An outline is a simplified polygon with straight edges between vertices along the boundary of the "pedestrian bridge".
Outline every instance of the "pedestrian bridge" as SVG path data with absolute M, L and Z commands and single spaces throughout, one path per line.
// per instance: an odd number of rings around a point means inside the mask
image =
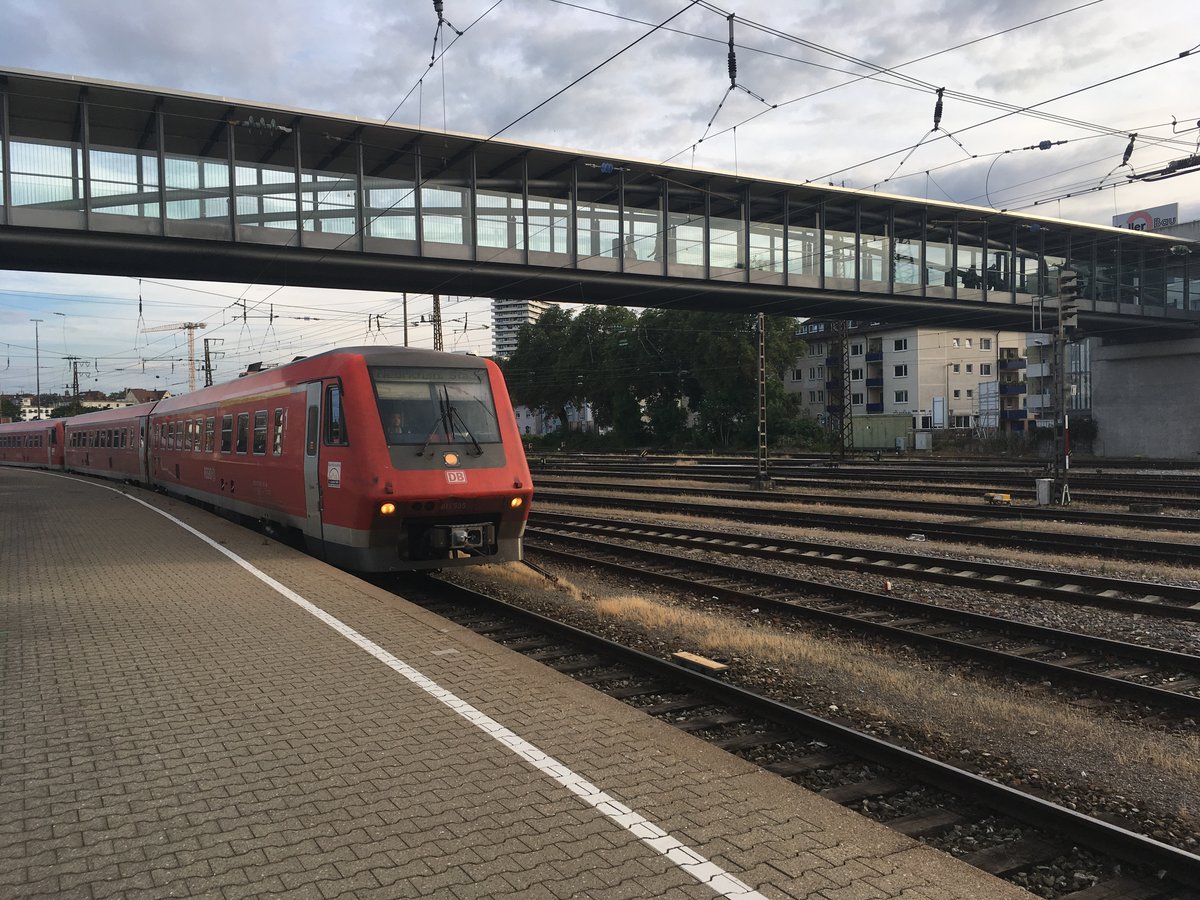
M 1194 330 L 1200 319 L 1200 255 L 1179 239 L 980 208 L 676 166 L 175 91 L 25 71 L 0 70 L 0 267 L 14 269 L 540 299 L 569 302 L 848 318 L 903 323 L 1027 329 L 1042 299 L 1056 295 L 1057 275 L 1064 267 L 1080 273 L 1080 320 L 1084 329 L 1106 334 L 1147 327 Z

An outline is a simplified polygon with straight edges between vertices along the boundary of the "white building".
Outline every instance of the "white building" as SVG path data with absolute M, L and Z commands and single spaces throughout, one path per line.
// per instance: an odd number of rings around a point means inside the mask
M 851 413 L 853 417 L 906 414 L 912 416 L 914 430 L 975 428 L 981 426 L 980 384 L 996 382 L 994 406 L 1001 430 L 1023 430 L 1026 416 L 1022 400 L 1025 389 L 1023 378 L 1025 334 L 1017 332 L 971 329 L 949 331 L 911 326 L 864 325 L 851 323 L 848 336 Z M 813 320 L 800 325 L 799 334 L 807 343 L 806 356 L 798 358 L 786 386 L 788 390 L 801 393 L 803 410 L 823 423 L 841 400 L 841 383 L 831 323 Z
M 520 326 L 535 323 L 547 310 L 556 305 L 551 301 L 529 300 L 495 299 L 492 301 L 493 323 L 492 327 L 493 349 L 493 356 L 507 358 L 516 350 Z

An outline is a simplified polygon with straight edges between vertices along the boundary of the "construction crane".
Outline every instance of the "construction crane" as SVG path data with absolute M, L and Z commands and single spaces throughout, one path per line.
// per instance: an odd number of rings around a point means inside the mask
M 195 330 L 207 328 L 206 323 L 187 322 L 174 324 L 157 326 L 143 329 L 142 333 L 177 331 L 183 330 L 187 332 L 188 346 L 188 360 L 189 370 L 188 389 L 191 393 L 196 387 Z

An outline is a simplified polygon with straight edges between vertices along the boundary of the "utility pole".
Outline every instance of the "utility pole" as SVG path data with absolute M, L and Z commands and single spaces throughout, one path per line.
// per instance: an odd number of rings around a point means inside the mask
M 71 388 L 74 399 L 78 404 L 80 392 L 79 389 L 78 370 L 80 357 L 74 356 L 68 356 L 63 359 L 71 363 L 73 372 L 72 384 Z
M 204 350 L 204 355 L 203 370 L 205 374 L 204 387 L 212 386 L 213 382 L 212 373 L 213 375 L 213 367 L 211 357 L 210 342 L 222 342 L 222 339 L 203 338 Z
M 830 429 L 837 444 L 839 456 L 843 460 L 854 450 L 850 361 L 848 342 L 849 323 L 845 320 L 835 320 L 832 324 L 832 338 L 827 366 L 827 385 L 827 407 L 830 417 Z
M 403 344 L 405 347 L 409 347 L 409 338 L 408 331 L 409 325 L 407 307 L 407 292 L 402 292 L 403 329 Z
M 1055 336 L 1055 399 L 1056 415 L 1054 472 L 1055 476 L 1055 490 L 1061 506 L 1069 505 L 1071 501 L 1069 487 L 1070 446 L 1069 439 L 1069 383 L 1067 375 L 1068 345 L 1068 333 L 1074 335 L 1078 322 L 1078 272 L 1064 268 L 1060 270 L 1058 282 L 1057 326 Z
M 432 311 L 433 337 L 433 348 L 436 352 L 444 349 L 443 339 L 441 306 L 440 295 L 436 293 L 432 295 L 433 307 Z
M 40 420 L 42 418 L 41 411 L 40 377 L 40 355 L 39 332 L 39 325 L 43 320 L 39 318 L 34 318 L 30 320 L 35 324 L 35 374 L 36 390 L 37 394 L 35 402 L 35 406 L 37 410 L 36 418 Z
M 757 474 L 754 487 L 761 490 L 771 490 L 773 486 L 768 472 L 767 455 L 767 427 L 765 341 L 765 315 L 760 312 L 757 317 L 758 345 L 758 447 Z

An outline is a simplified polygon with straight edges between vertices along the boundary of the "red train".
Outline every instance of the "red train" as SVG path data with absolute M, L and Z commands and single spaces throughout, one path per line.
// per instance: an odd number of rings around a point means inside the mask
M 332 351 L 156 403 L 85 414 L 60 421 L 0 425 L 0 443 L 42 441 L 0 462 L 58 468 L 138 483 L 267 525 L 301 534 L 311 551 L 339 567 L 365 572 L 404 571 L 519 559 L 532 491 L 530 475 L 506 388 L 496 364 L 481 358 L 405 348 L 365 347 Z

